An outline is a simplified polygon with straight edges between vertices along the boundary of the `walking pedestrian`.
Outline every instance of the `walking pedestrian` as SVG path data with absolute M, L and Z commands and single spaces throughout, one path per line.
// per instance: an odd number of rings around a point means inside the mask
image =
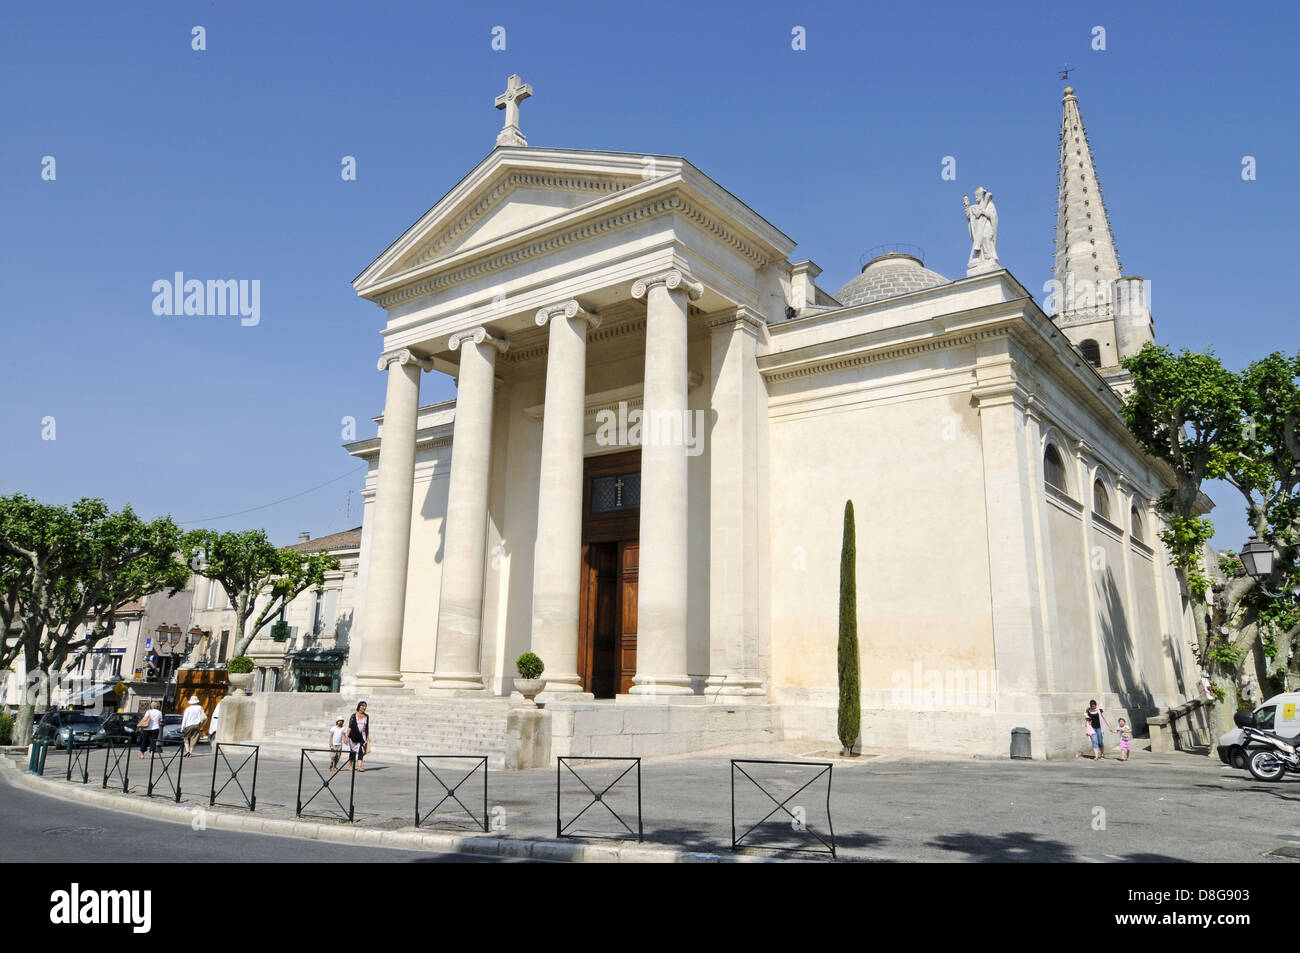
M 351 757 L 356 763 L 356 770 L 363 771 L 363 760 L 369 748 L 370 726 L 370 720 L 367 711 L 367 703 L 363 701 L 358 703 L 356 710 L 350 717 L 348 728 L 348 737 L 350 745 Z
M 329 730 L 329 746 L 332 752 L 330 764 L 330 771 L 337 771 L 344 740 L 347 736 L 347 730 L 344 725 L 344 718 L 340 717 L 336 721 L 335 726 Z
M 151 700 L 147 709 L 137 726 L 140 730 L 141 744 L 138 758 L 143 759 L 147 751 L 156 744 L 162 722 L 162 713 L 155 701 Z
M 1132 731 L 1132 727 L 1126 723 L 1125 718 L 1118 718 L 1118 732 L 1120 736 L 1120 740 L 1119 744 L 1121 755 L 1119 760 L 1123 762 L 1129 760 L 1131 748 Z
M 1104 710 L 1100 708 L 1095 699 L 1090 701 L 1085 714 L 1086 733 L 1091 743 L 1094 761 L 1104 759 L 1104 737 L 1102 733 L 1102 723 L 1108 730 L 1115 731 L 1105 717 Z
M 222 702 L 218 702 L 209 721 L 208 732 L 208 740 L 212 750 L 215 751 L 215 747 L 218 741 L 218 735 L 219 721 L 222 704 Z
M 202 732 L 203 726 L 207 719 L 206 713 L 201 705 L 197 696 L 191 696 L 188 705 L 183 714 L 181 723 L 184 749 L 184 756 L 193 756 L 195 746 Z

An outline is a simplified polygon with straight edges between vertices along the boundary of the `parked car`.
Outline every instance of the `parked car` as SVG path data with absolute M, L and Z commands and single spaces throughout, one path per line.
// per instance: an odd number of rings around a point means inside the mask
M 183 739 L 181 727 L 182 719 L 181 714 L 165 714 L 163 718 L 161 733 L 161 743 L 165 745 L 182 743 Z
M 106 736 L 106 740 L 118 745 L 125 744 L 136 744 L 139 739 L 138 723 L 141 717 L 140 713 L 124 712 L 111 712 L 103 717 L 101 724 Z
M 1300 732 L 1300 693 L 1283 693 L 1270 698 L 1254 711 L 1257 727 L 1288 738 Z M 1222 762 L 1240 770 L 1247 770 L 1247 754 L 1241 745 L 1242 730 L 1235 728 L 1219 737 L 1217 744 L 1217 752 Z
M 65 749 L 69 744 L 70 737 L 74 746 L 100 746 L 106 741 L 106 734 L 101 726 L 99 717 L 85 712 L 69 710 L 53 710 L 46 712 L 33 731 L 33 740 L 53 744 Z

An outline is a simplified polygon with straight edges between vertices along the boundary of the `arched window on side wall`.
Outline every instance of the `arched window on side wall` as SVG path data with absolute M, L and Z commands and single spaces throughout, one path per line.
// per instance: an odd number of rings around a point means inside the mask
M 1107 520 L 1111 519 L 1109 496 L 1104 484 L 1099 478 L 1094 482 L 1093 493 L 1093 509 L 1095 514 Z
M 1094 367 L 1101 367 L 1101 361 L 1100 348 L 1097 341 L 1092 339 L 1086 339 L 1080 343 L 1079 347 L 1080 351 L 1086 360 Z
M 1044 474 L 1046 483 L 1062 493 L 1068 494 L 1069 490 L 1066 467 L 1060 453 L 1055 446 L 1048 444 L 1044 453 Z
M 1131 509 L 1131 536 L 1136 540 L 1140 542 L 1145 542 L 1143 523 L 1141 515 L 1137 507 L 1133 506 Z

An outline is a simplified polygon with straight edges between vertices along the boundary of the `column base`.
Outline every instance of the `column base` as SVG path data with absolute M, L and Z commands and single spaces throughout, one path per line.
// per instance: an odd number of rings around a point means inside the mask
M 535 702 L 542 707 L 554 704 L 595 702 L 594 694 L 582 691 L 549 693 L 545 691 L 536 696 Z M 519 693 L 515 692 L 511 694 L 511 699 Z
M 355 684 L 358 689 L 378 689 L 391 688 L 400 689 L 404 687 L 401 672 L 374 672 L 358 673 Z
M 463 673 L 435 673 L 428 686 L 429 691 L 443 692 L 483 691 L 485 687 L 480 674 L 469 672 Z
M 564 700 L 577 701 L 594 699 L 594 695 L 585 691 L 577 673 L 561 673 L 555 676 L 543 672 L 545 683 L 542 693 L 538 696 L 538 700 L 543 702 Z
M 663 695 L 695 695 L 690 677 L 685 675 L 666 675 L 656 676 L 637 674 L 634 678 L 629 694 L 653 697 Z
M 766 697 L 767 693 L 762 680 L 757 678 L 734 675 L 732 676 L 710 676 L 705 682 L 705 694 L 710 697 L 745 698 L 751 698 Z

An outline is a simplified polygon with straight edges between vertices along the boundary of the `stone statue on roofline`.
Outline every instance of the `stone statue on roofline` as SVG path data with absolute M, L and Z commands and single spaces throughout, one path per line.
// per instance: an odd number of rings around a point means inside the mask
M 975 190 L 975 203 L 971 203 L 969 197 L 964 196 L 963 201 L 972 246 L 967 268 L 967 276 L 999 270 L 1002 266 L 998 260 L 995 247 L 998 227 L 998 217 L 992 194 L 981 186 Z

